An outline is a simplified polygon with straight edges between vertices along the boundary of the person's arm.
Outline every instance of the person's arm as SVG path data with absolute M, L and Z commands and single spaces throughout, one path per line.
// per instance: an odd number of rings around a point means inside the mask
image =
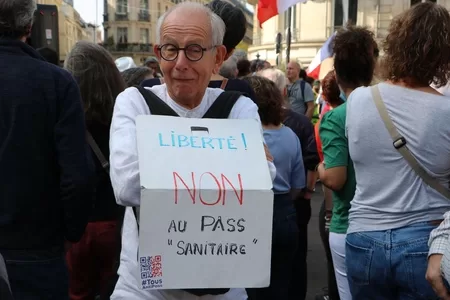
M 450 212 L 444 213 L 444 219 L 438 227 L 431 231 L 428 244 L 429 246 L 429 256 L 436 254 L 442 254 L 445 252 L 445 248 L 447 244 L 450 233 Z
M 306 107 L 305 115 L 311 120 L 313 116 L 315 108 L 314 94 L 312 89 L 310 85 L 308 85 L 310 84 L 305 82 L 304 96 L 304 100 Z
M 111 181 L 117 204 L 125 206 L 140 206 L 140 180 L 137 144 L 136 125 L 135 120 L 138 115 L 149 114 L 143 107 L 145 103 L 139 91 L 135 88 L 128 88 L 117 97 L 114 110 L 110 132 L 110 173 Z
M 318 167 L 319 176 L 322 183 L 331 190 L 338 191 L 343 187 L 347 179 L 348 154 L 348 143 L 345 134 L 345 126 L 335 113 L 332 111 L 323 117 L 320 125 L 319 132 L 322 143 L 322 148 L 324 156 L 324 163 L 321 163 Z
M 428 244 L 429 246 L 429 251 L 428 266 L 426 274 L 426 278 L 432 286 L 437 295 L 442 299 L 446 300 L 450 300 L 450 296 L 449 292 L 445 286 L 443 280 L 441 270 L 441 264 L 443 255 L 446 250 L 449 236 L 450 232 L 450 212 L 447 212 L 444 216 L 444 220 L 438 227 L 431 231 Z
M 320 160 L 315 135 L 314 127 L 311 122 L 308 122 L 303 129 L 305 136 L 306 134 L 305 143 L 308 143 L 303 151 L 306 153 L 303 156 L 304 165 L 307 170 L 306 185 L 307 191 L 311 191 L 315 188 L 317 177 L 316 167 Z M 303 141 L 301 141 L 302 147 L 303 145 Z
M 64 232 L 66 240 L 70 242 L 76 242 L 80 240 L 84 232 L 90 216 L 93 202 L 93 194 L 94 184 L 93 180 L 94 172 L 94 165 L 89 147 L 86 138 L 86 129 L 84 113 L 80 93 L 77 85 L 74 79 L 68 74 L 63 74 L 60 76 L 68 76 L 63 79 L 69 79 L 68 83 L 59 92 L 57 107 L 58 114 L 57 121 L 54 128 L 54 140 L 60 175 L 60 195 L 63 207 L 64 225 Z M 64 83 L 60 82 L 57 84 L 61 85 Z
M 293 158 L 292 165 L 293 167 L 291 171 L 290 178 L 291 194 L 293 199 L 295 200 L 299 199 L 303 197 L 303 192 L 302 192 L 306 185 L 305 175 L 305 171 L 302 154 L 301 148 L 301 144 L 298 138 L 296 136 L 296 149 L 297 155 Z

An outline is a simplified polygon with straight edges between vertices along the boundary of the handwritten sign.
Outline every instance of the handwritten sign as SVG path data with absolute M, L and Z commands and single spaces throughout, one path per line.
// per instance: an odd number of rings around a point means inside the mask
M 265 287 L 269 285 L 270 273 L 273 199 L 272 184 L 265 156 L 260 128 L 256 120 L 233 120 L 195 119 L 158 116 L 138 116 L 137 129 L 140 177 L 142 188 L 140 214 L 139 277 L 143 289 L 231 288 L 244 287 Z

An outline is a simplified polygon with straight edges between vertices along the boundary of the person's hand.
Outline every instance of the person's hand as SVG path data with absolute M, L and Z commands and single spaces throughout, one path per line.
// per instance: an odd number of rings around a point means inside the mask
M 329 232 L 332 216 L 332 212 L 328 210 L 327 210 L 325 214 L 325 231 L 328 232 Z
M 432 254 L 428 260 L 428 266 L 426 274 L 426 279 L 431 285 L 433 289 L 439 298 L 445 300 L 450 300 L 450 294 L 446 287 L 445 287 L 440 268 L 443 255 L 441 254 Z
M 264 146 L 264 148 L 266 156 L 267 161 L 273 162 L 273 156 L 272 156 L 268 147 L 265 143 Z

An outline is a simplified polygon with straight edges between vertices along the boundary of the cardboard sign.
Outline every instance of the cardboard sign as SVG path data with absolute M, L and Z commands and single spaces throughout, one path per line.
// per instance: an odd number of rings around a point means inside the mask
M 270 280 L 271 247 L 273 200 L 272 183 L 264 151 L 260 126 L 256 120 L 195 119 L 161 116 L 138 116 L 137 121 L 137 137 L 139 157 L 140 179 L 142 190 L 141 196 L 139 240 L 139 278 L 143 289 L 231 288 L 244 287 L 268 287 Z

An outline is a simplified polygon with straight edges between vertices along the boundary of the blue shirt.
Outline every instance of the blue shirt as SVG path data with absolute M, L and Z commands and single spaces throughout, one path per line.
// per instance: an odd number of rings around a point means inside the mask
M 276 167 L 276 176 L 273 185 L 273 190 L 275 194 L 282 194 L 289 193 L 291 189 L 301 189 L 305 187 L 305 173 L 300 142 L 297 136 L 290 128 L 283 125 L 280 129 L 264 129 L 264 139 L 274 159 L 274 163 Z

